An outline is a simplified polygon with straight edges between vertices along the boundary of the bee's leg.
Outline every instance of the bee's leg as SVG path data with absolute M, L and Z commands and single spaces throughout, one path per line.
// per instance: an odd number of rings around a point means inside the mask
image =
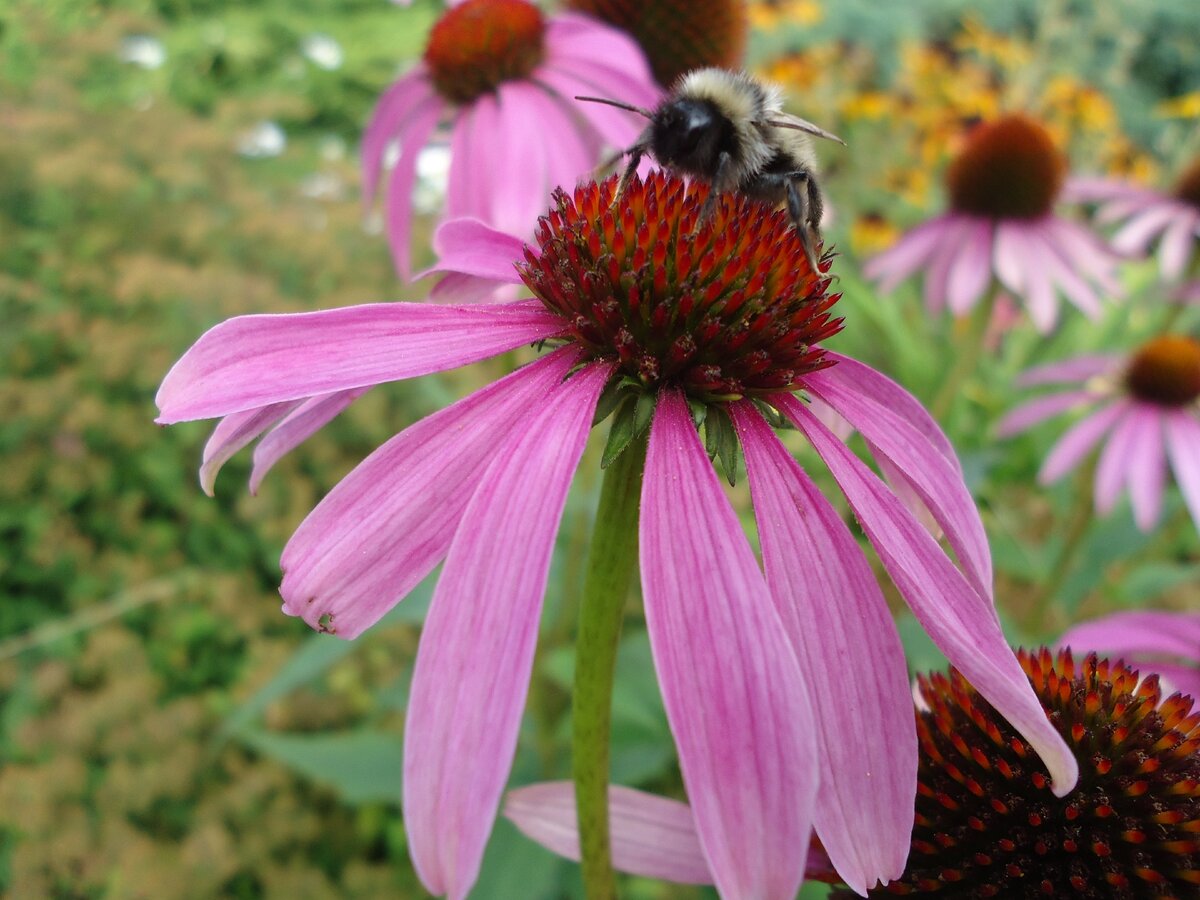
M 650 133 L 648 129 L 642 133 L 634 144 L 620 155 L 623 156 L 628 155 L 628 161 L 618 181 L 616 190 L 613 197 L 612 205 L 616 204 L 622 197 L 637 169 L 643 157 L 649 148 L 650 140 Z M 611 162 L 616 162 L 621 156 L 617 156 Z
M 710 191 L 700 211 L 695 228 L 699 229 L 713 214 L 717 202 L 721 193 L 735 186 L 727 184 L 732 164 L 732 157 L 724 151 L 719 154 L 717 169 L 710 183 Z
M 800 170 L 786 174 L 785 193 L 788 211 L 813 272 L 819 274 L 818 260 L 815 251 L 815 244 L 820 238 L 819 226 L 823 210 L 823 201 L 816 180 L 806 171 Z

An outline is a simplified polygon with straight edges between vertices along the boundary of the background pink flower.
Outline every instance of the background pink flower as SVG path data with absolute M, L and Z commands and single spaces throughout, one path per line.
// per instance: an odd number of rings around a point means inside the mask
M 384 202 L 387 234 L 398 270 L 406 280 L 410 275 L 411 198 L 418 154 L 442 122 L 449 121 L 451 158 L 445 213 L 449 218 L 475 217 L 511 233 L 524 235 L 548 205 L 551 190 L 560 184 L 569 187 L 599 164 L 604 148 L 625 149 L 641 130 L 633 114 L 611 107 L 574 101 L 574 94 L 610 97 L 640 106 L 655 105 L 659 92 L 636 42 L 621 32 L 586 17 L 568 13 L 547 16 L 526 0 L 466 0 L 447 11 L 431 32 L 423 60 L 384 93 L 371 116 L 362 144 L 363 185 L 367 203 L 373 199 L 388 147 L 398 142 L 399 156 L 388 178 Z
M 1122 491 L 1128 487 L 1135 521 L 1144 532 L 1153 528 L 1160 518 L 1166 472 L 1169 462 L 1194 520 L 1200 528 L 1200 342 L 1190 337 L 1170 335 L 1153 339 L 1130 357 L 1102 356 L 1082 357 L 1029 370 L 1018 381 L 1025 386 L 1078 383 L 1073 389 L 1042 396 L 1013 410 L 998 425 L 999 435 L 1010 436 L 1079 406 L 1092 408 L 1065 433 L 1048 454 L 1039 473 L 1039 482 L 1052 483 L 1072 470 L 1108 435 L 1096 468 L 1095 501 L 1098 512 L 1110 513 Z
M 923 273 L 925 301 L 932 313 L 948 308 L 954 315 L 964 315 L 998 284 L 1023 301 L 1035 326 L 1045 333 L 1057 322 L 1059 293 L 1090 317 L 1100 314 L 1100 293 L 1115 294 L 1120 290 L 1113 273 L 1117 256 L 1086 228 L 1053 213 L 1067 165 L 1043 126 L 1024 116 L 1010 116 L 977 126 L 946 174 L 950 210 L 905 234 L 893 247 L 869 261 L 863 271 L 885 294 L 915 273 Z
M 1140 670 L 1142 676 L 1157 672 L 1162 678 L 1165 695 L 1177 690 L 1200 701 L 1200 612 L 1178 613 L 1155 611 L 1130 611 L 1110 615 L 1073 626 L 1059 640 L 1059 646 L 1070 648 L 1078 659 L 1086 650 L 1122 659 L 1130 666 Z

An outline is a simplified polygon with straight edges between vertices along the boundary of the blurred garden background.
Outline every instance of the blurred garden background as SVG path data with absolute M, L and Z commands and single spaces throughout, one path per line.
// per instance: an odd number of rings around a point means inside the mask
M 468 369 L 375 390 L 281 463 L 252 497 L 247 454 L 230 461 L 209 499 L 195 480 L 207 425 L 155 426 L 154 392 L 171 363 L 207 328 L 229 316 L 423 297 L 429 284 L 403 285 L 395 276 L 377 209 L 363 209 L 357 151 L 364 124 L 379 93 L 419 56 L 441 4 L 419 0 L 407 9 L 382 0 L 4 0 L 0 27 L 0 895 L 22 898 L 423 897 L 408 859 L 398 800 L 406 686 L 428 591 L 419 590 L 355 643 L 317 634 L 280 612 L 278 553 L 301 518 L 354 465 L 394 432 L 494 376 Z M 1170 489 L 1158 528 L 1139 531 L 1125 502 L 1110 517 L 1091 514 L 1090 482 L 1074 477 L 1044 488 L 1034 478 L 1062 423 L 1000 441 L 994 423 L 1029 395 L 1013 385 L 1022 368 L 1079 354 L 1130 351 L 1165 325 L 1196 335 L 1200 310 L 1170 302 L 1153 259 L 1123 266 L 1124 297 L 1093 322 L 1068 307 L 1049 336 L 1019 324 L 995 337 L 960 391 L 940 397 L 966 324 L 927 313 L 915 283 L 884 297 L 862 277 L 863 262 L 943 206 L 942 173 L 974 121 L 1021 111 L 1043 120 L 1078 174 L 1106 175 L 1164 189 L 1200 155 L 1200 7 L 1186 0 L 978 3 L 926 0 L 888 7 L 859 0 L 749 3 L 748 67 L 787 88 L 790 109 L 844 136 L 849 147 L 820 146 L 846 329 L 832 345 L 882 369 L 933 407 L 960 454 L 992 544 L 1001 614 L 1013 645 L 1053 641 L 1070 623 L 1116 609 L 1200 609 L 1200 537 L 1177 491 Z M 567 504 L 513 783 L 568 777 L 573 618 L 599 478 L 586 463 Z M 678 797 L 679 777 L 636 605 L 630 605 L 614 702 L 614 780 Z M 535 899 L 579 896 L 576 871 L 499 821 L 474 896 Z M 919 671 L 944 664 L 909 614 L 897 612 L 911 667 Z M 629 880 L 629 897 L 710 897 L 700 890 Z M 420 191 L 437 197 L 440 156 L 423 159 Z M 429 262 L 429 220 L 418 226 L 418 267 Z M 793 447 L 818 478 L 829 478 L 797 439 Z M 733 491 L 751 523 L 744 482 Z

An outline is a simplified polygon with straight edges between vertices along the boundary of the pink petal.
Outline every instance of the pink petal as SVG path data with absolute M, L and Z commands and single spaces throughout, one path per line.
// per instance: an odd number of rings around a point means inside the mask
M 494 280 L 453 272 L 442 277 L 430 290 L 426 301 L 450 305 L 490 304 L 507 303 L 511 302 L 519 296 L 520 292 L 515 285 L 498 284 Z
M 264 477 L 282 457 L 297 447 L 343 411 L 369 388 L 357 388 L 345 391 L 340 391 L 311 398 L 298 406 L 260 441 L 253 454 L 253 466 L 249 482 L 249 489 L 252 494 L 256 493 Z
M 1034 226 L 1023 223 L 1019 226 L 1010 225 L 1013 242 L 1022 248 L 1024 263 L 1023 273 L 1025 288 L 1022 293 L 1031 319 L 1036 329 L 1043 334 L 1051 330 L 1058 319 L 1058 303 L 1047 260 L 1048 250 L 1037 234 Z
M 750 403 L 744 400 L 731 408 L 744 451 L 768 585 L 795 652 L 817 716 L 816 730 L 821 778 L 814 818 L 816 830 L 839 875 L 860 895 L 880 880 L 887 881 L 901 876 L 909 850 L 917 776 L 917 740 L 904 653 L 889 609 L 868 562 L 846 525 Z
M 200 473 L 200 483 L 205 493 L 212 497 L 216 477 L 222 465 L 236 453 L 285 416 L 295 406 L 295 402 L 282 402 L 255 409 L 234 413 L 222 419 L 213 432 L 203 451 Z
M 1075 306 L 1091 318 L 1097 318 L 1101 312 L 1100 302 L 1094 290 L 1078 275 L 1073 267 L 1068 244 L 1063 243 L 1058 239 L 1062 229 L 1058 226 L 1067 224 L 1066 222 L 1052 221 L 1042 227 L 1044 253 L 1043 261 L 1053 282 Z
M 302 616 L 307 623 L 349 639 L 364 631 L 400 600 L 445 556 L 467 504 L 502 442 L 509 436 L 522 411 L 546 404 L 575 358 L 562 350 L 528 366 L 407 428 L 377 449 L 340 482 L 304 520 L 286 546 L 282 555 L 284 612 Z
M 560 12 L 547 22 L 546 37 L 547 56 L 552 59 L 570 59 L 609 70 L 601 83 L 621 84 L 621 88 L 608 96 L 637 105 L 653 105 L 657 98 L 654 81 L 645 57 L 636 41 L 620 30 L 579 14 Z
M 1069 629 L 1058 641 L 1059 646 L 1070 646 L 1074 652 L 1096 651 L 1124 657 L 1128 660 L 1131 655 L 1152 655 L 1175 656 L 1200 663 L 1200 613 L 1175 613 L 1159 611 L 1132 611 L 1109 615 L 1095 620 L 1078 624 Z
M 826 355 L 829 359 L 837 361 L 837 365 L 822 371 L 826 378 L 838 380 L 845 386 L 856 391 L 862 400 L 875 402 L 880 409 L 892 411 L 918 429 L 933 446 L 954 466 L 955 470 L 961 474 L 962 470 L 953 446 L 936 421 L 914 396 L 894 381 L 872 367 L 845 355 L 830 351 Z
M 804 861 L 796 849 L 808 846 L 818 773 L 811 707 L 797 662 L 750 546 L 709 462 L 681 393 L 669 391 L 660 394 L 651 433 L 642 496 L 640 543 L 646 621 L 667 715 L 676 741 L 682 774 L 715 884 L 724 896 L 792 899 L 803 877 Z
M 532 666 L 541 608 L 555 539 L 567 492 L 587 439 L 598 396 L 611 370 L 594 364 L 555 386 L 544 402 L 524 408 L 504 445 L 493 447 L 492 462 L 462 517 L 433 598 L 416 657 L 405 730 L 403 812 L 413 864 L 427 889 L 457 900 L 467 895 L 475 881 L 513 759 Z
M 563 329 L 563 322 L 534 300 L 495 306 L 436 306 L 408 303 L 369 304 L 307 313 L 241 316 L 225 321 L 206 332 L 168 372 L 155 399 L 160 409 L 159 424 L 222 416 L 238 411 L 450 369 L 552 336 Z
M 1093 202 L 1131 197 L 1145 197 L 1150 193 L 1140 186 L 1100 176 L 1076 176 L 1068 179 L 1064 186 L 1061 198 L 1064 202 L 1073 203 Z
M 1189 412 L 1179 411 L 1167 418 L 1166 431 L 1168 453 L 1174 474 L 1194 523 L 1200 529 L 1200 423 Z
M 609 788 L 610 814 L 614 868 L 632 874 L 686 884 L 711 884 L 712 880 L 695 828 L 691 811 L 687 804 L 612 784 Z M 528 837 L 557 854 L 578 861 L 579 855 L 574 787 L 569 781 L 537 783 L 514 789 L 507 794 L 504 814 Z M 806 877 L 828 876 L 833 865 L 819 846 L 810 844 L 806 866 Z
M 878 448 L 868 441 L 867 446 L 884 481 L 901 502 L 913 515 L 916 519 L 936 540 L 940 541 L 944 535 L 943 529 L 926 505 L 908 477 Z M 835 435 L 842 437 L 834 430 Z
M 946 217 L 938 217 L 921 225 L 904 235 L 889 249 L 867 261 L 863 268 L 864 277 L 877 282 L 879 291 L 885 294 L 891 293 L 898 284 L 928 264 L 931 257 L 943 245 L 948 232 L 953 228 L 953 222 Z
M 949 271 L 947 286 L 949 308 L 955 315 L 963 315 L 973 307 L 992 278 L 991 262 L 993 235 L 993 224 L 987 220 L 978 220 L 972 222 L 964 237 L 963 243 Z
M 1119 296 L 1123 293 L 1121 285 L 1114 275 L 1114 267 L 1119 258 L 1113 248 L 1099 240 L 1095 234 L 1077 222 L 1056 217 L 1054 223 L 1056 243 L 1068 267 L 1098 285 L 1108 296 Z
M 776 395 L 771 402 L 795 422 L 827 464 L 884 565 L 917 618 L 948 659 L 1033 747 L 1048 768 L 1056 796 L 1063 796 L 1075 786 L 1079 770 L 1075 758 L 1049 720 L 1016 659 L 1006 643 L 990 602 L 972 588 L 935 542 L 863 463 L 814 418 L 794 395 Z
M 1017 386 L 1028 387 L 1060 383 L 1085 382 L 1094 377 L 1107 374 L 1116 370 L 1123 363 L 1123 357 L 1111 354 L 1082 356 L 1063 361 L 1030 368 L 1016 378 Z
M 1026 261 L 1021 226 L 1010 221 L 1001 220 L 997 223 L 994 258 L 994 266 L 997 277 L 1004 286 L 1015 295 L 1023 296 L 1027 279 L 1025 275 Z
M 1110 514 L 1127 479 L 1130 467 L 1133 462 L 1131 450 L 1136 438 L 1137 426 L 1136 406 L 1130 404 L 1127 415 L 1123 416 L 1114 424 L 1112 432 L 1101 451 L 1097 466 L 1095 481 L 1095 503 L 1097 511 L 1103 514 Z
M 1092 413 L 1072 426 L 1056 443 L 1044 461 L 1038 475 L 1038 482 L 1044 485 L 1055 481 L 1073 469 L 1088 454 L 1114 423 L 1128 408 L 1128 403 L 1118 402 Z
M 613 785 L 608 788 L 613 864 L 617 870 L 646 877 L 686 884 L 711 884 L 712 880 L 695 828 L 691 811 L 687 804 L 624 787 Z M 559 855 L 576 861 L 580 859 L 574 787 L 571 782 L 563 781 L 530 785 L 508 791 L 503 813 L 528 837 Z
M 1172 222 L 1164 233 L 1159 250 L 1160 265 L 1164 278 L 1174 280 L 1183 274 L 1197 240 L 1197 235 L 1200 228 L 1200 214 L 1193 212 L 1181 212 L 1176 220 Z
M 521 280 L 513 264 L 523 260 L 525 243 L 520 239 L 476 219 L 463 218 L 449 221 L 438 227 L 433 238 L 433 246 L 438 258 L 438 264 L 415 277 L 419 278 L 438 273 L 462 273 L 504 284 L 520 284 Z
M 1127 477 L 1135 523 L 1144 532 L 1150 531 L 1157 523 L 1161 513 L 1166 467 L 1163 433 L 1163 416 L 1159 410 L 1148 405 L 1138 404 L 1130 415 L 1131 439 L 1127 451 L 1129 459 Z
M 380 98 L 373 111 L 363 137 L 361 146 L 364 201 L 369 204 L 374 196 L 377 182 L 388 144 L 394 139 L 406 140 L 404 133 L 415 112 L 428 104 L 434 97 L 435 93 L 423 63 L 418 63 L 416 67 L 389 87 Z
M 412 194 L 416 176 L 417 157 L 429 138 L 442 115 L 443 103 L 438 97 L 434 96 L 422 102 L 411 114 L 404 131 L 400 136 L 400 152 L 388 183 L 385 202 L 385 228 L 396 268 L 404 279 L 409 279 L 411 271 L 410 234 L 412 215 Z
M 611 86 L 588 79 L 586 75 L 595 71 L 596 67 L 584 68 L 582 72 L 576 71 L 579 67 L 568 60 L 559 61 L 551 59 L 536 71 L 535 78 L 549 90 L 559 95 L 579 107 L 578 112 L 602 138 L 608 146 L 618 149 L 625 149 L 633 143 L 643 127 L 644 121 L 635 114 L 605 105 L 573 100 L 575 96 L 599 96 Z M 608 70 L 601 70 L 600 75 L 608 75 Z M 638 102 L 624 100 L 634 105 Z
M 488 222 L 491 218 L 490 185 L 490 152 L 501 124 L 497 99 L 493 93 L 480 95 L 474 102 L 459 109 L 451 137 L 451 163 L 448 175 L 445 213 L 446 219 L 475 218 Z
M 1012 437 L 1048 419 L 1088 402 L 1095 400 L 1097 395 L 1088 391 L 1072 391 L 1039 397 L 1020 406 L 1006 414 L 996 426 L 996 434 L 1002 438 Z
M 1123 253 L 1141 255 L 1145 254 L 1149 245 L 1159 233 L 1165 229 L 1179 213 L 1179 206 L 1174 202 L 1167 200 L 1150 205 L 1142 212 L 1127 222 L 1113 238 L 1112 243 L 1117 250 Z
M 959 471 L 942 455 L 933 448 L 923 434 L 900 415 L 862 395 L 855 384 L 846 382 L 846 373 L 838 373 L 839 366 L 834 366 L 805 377 L 806 388 L 826 401 L 848 421 L 903 474 L 945 532 L 969 579 L 981 594 L 990 597 L 992 593 L 992 565 L 986 535 L 976 507 Z
M 928 310 L 935 313 L 940 312 L 946 307 L 950 274 L 971 238 L 974 226 L 978 221 L 974 217 L 952 214 L 947 219 L 941 242 L 933 251 L 925 268 L 924 296 Z

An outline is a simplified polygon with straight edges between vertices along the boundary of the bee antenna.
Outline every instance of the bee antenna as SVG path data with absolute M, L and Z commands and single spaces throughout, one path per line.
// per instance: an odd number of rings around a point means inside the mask
M 797 117 L 789 117 L 789 120 L 768 120 L 767 124 L 776 127 L 798 130 L 838 143 L 846 147 L 846 142 L 838 136 L 819 127 L 812 123 Z
M 601 103 L 636 113 L 648 119 L 654 117 L 649 110 L 612 99 L 578 95 L 573 98 L 580 101 Z

